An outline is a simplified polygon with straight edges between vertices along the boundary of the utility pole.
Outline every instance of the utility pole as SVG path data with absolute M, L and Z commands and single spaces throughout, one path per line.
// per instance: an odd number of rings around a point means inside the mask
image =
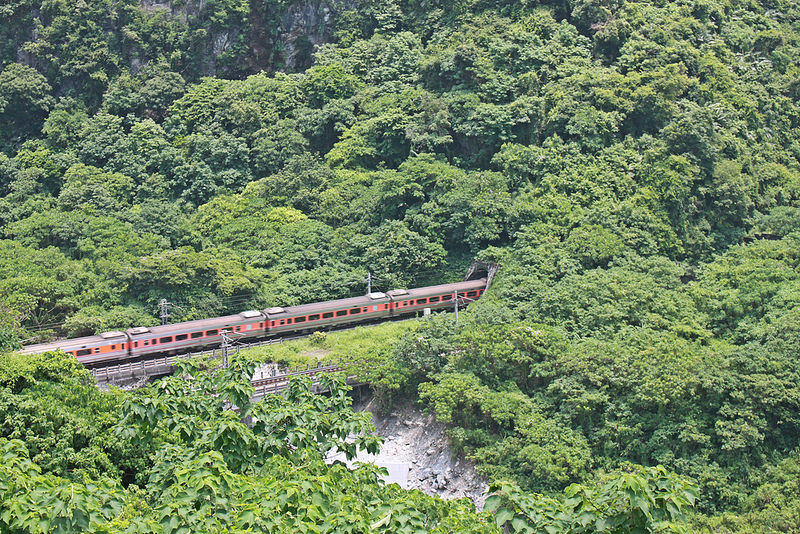
M 458 293 L 456 289 L 453 294 L 454 309 L 455 317 L 455 324 L 457 327 L 458 321 Z
M 160 316 L 162 325 L 168 325 L 168 319 L 170 315 L 168 312 L 168 303 L 166 299 L 161 299 L 159 304 L 160 312 Z
M 222 351 L 222 362 L 223 368 L 229 368 L 229 349 L 231 345 L 231 338 L 227 335 L 231 332 L 228 330 L 221 330 L 220 334 L 222 338 L 222 343 L 221 347 Z
M 366 280 L 367 284 L 367 296 L 369 296 L 372 292 L 372 283 L 371 272 L 368 272 Z

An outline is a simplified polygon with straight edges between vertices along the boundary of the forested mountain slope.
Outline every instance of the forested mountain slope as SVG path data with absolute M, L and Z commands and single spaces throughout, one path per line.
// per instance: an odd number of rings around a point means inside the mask
M 322 300 L 359 293 L 367 270 L 376 275 L 378 289 L 451 280 L 475 257 L 499 261 L 504 266 L 493 290 L 457 327 L 444 319 L 433 320 L 391 354 L 382 386 L 419 396 L 452 426 L 452 440 L 480 462 L 489 477 L 512 479 L 527 491 L 559 492 L 571 482 L 592 482 L 639 465 L 658 465 L 693 479 L 700 489 L 697 523 L 715 531 L 797 530 L 800 492 L 790 481 L 798 468 L 800 247 L 800 9 L 796 2 L 688 1 L 437 2 L 220 0 L 204 2 L 13 0 L 0 8 L 0 344 L 12 349 L 18 341 L 155 323 L 155 305 L 162 297 L 180 306 L 174 319 L 189 319 L 257 307 Z

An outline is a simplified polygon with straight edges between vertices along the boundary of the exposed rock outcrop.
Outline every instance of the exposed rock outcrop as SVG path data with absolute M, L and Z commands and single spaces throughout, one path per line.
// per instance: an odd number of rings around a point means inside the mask
M 293 71 L 302 70 L 310 66 L 314 48 L 331 40 L 334 27 L 335 18 L 344 11 L 355 8 L 355 0 L 300 0 L 292 3 L 282 18 L 279 39 L 282 44 L 281 58 L 284 70 Z
M 387 482 L 394 482 L 407 489 L 418 489 L 426 493 L 447 498 L 469 497 L 478 508 L 482 508 L 487 488 L 487 481 L 476 473 L 473 462 L 461 456 L 454 455 L 450 447 L 445 425 L 436 421 L 434 415 L 427 415 L 410 403 L 399 408 L 387 415 L 380 414 L 372 403 L 368 401 L 354 408 L 371 412 L 377 433 L 386 440 L 378 455 L 359 454 L 355 461 L 368 462 L 387 468 L 389 474 Z
M 231 27 L 219 30 L 212 25 L 204 25 L 205 36 L 200 38 L 204 41 L 206 61 L 201 65 L 202 74 L 210 76 L 233 73 L 220 71 L 225 69 L 243 74 L 264 71 L 282 70 L 289 72 L 302 71 L 312 64 L 314 48 L 332 40 L 336 17 L 346 11 L 356 7 L 356 0 L 296 0 L 277 11 L 278 7 L 264 2 L 250 2 L 247 27 Z M 206 18 L 206 0 L 187 0 L 179 2 L 171 0 L 141 0 L 142 7 L 149 11 L 164 10 L 183 23 Z M 242 58 L 244 64 L 233 66 L 219 64 L 220 57 L 239 42 L 250 49 Z M 135 71 L 137 65 L 130 65 Z

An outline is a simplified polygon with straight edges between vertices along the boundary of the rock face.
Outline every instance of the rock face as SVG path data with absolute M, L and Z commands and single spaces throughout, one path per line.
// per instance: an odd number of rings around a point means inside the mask
M 312 56 L 314 48 L 331 40 L 335 17 L 347 10 L 355 8 L 355 0 L 301 0 L 292 3 L 282 18 L 279 39 L 282 46 L 281 56 L 284 70 L 291 71 L 303 70 L 311 65 Z
M 410 403 L 387 415 L 381 415 L 370 401 L 355 408 L 371 412 L 377 433 L 387 439 L 378 455 L 360 454 L 355 461 L 368 462 L 387 468 L 389 475 L 387 482 L 394 482 L 407 489 L 418 489 L 426 493 L 447 498 L 469 497 L 479 509 L 483 506 L 487 484 L 483 478 L 476 473 L 472 462 L 462 457 L 454 456 L 450 448 L 444 425 L 436 421 L 434 416 L 425 414 Z
M 221 55 L 225 54 L 239 39 L 243 32 L 248 33 L 248 27 L 234 26 L 223 28 L 208 23 L 207 0 L 140 0 L 140 4 L 145 10 L 153 12 L 161 10 L 168 12 L 171 17 L 191 27 L 201 26 L 195 34 L 197 42 L 192 45 L 204 51 L 197 57 L 202 57 L 202 61 L 196 65 L 200 75 L 207 76 L 215 76 L 223 73 L 218 61 Z M 131 71 L 136 72 L 142 65 L 141 61 L 134 58 L 131 62 Z
M 200 68 L 203 75 L 233 74 L 233 72 L 219 72 L 226 69 L 241 75 L 262 71 L 282 70 L 293 73 L 308 68 L 311 64 L 315 47 L 331 41 L 336 17 L 345 11 L 355 9 L 357 0 L 294 0 L 282 7 L 264 2 L 251 2 L 245 26 L 232 26 L 224 29 L 208 24 L 202 24 L 205 33 L 205 60 Z M 206 18 L 206 0 L 140 0 L 143 8 L 149 11 L 164 10 L 184 24 Z M 248 48 L 240 58 L 240 62 L 234 66 L 218 64 L 219 57 L 232 50 L 237 43 L 243 44 Z

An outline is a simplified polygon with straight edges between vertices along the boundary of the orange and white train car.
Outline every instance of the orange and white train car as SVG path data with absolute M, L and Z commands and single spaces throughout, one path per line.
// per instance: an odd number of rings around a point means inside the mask
M 170 354 L 187 352 L 221 344 L 223 330 L 228 330 L 235 339 L 251 339 L 329 329 L 343 325 L 377 321 L 391 318 L 415 315 L 427 308 L 433 311 L 453 309 L 456 303 L 461 307 L 481 297 L 486 289 L 486 279 L 469 281 L 410 289 L 395 289 L 385 293 L 376 292 L 363 296 L 285 307 L 274 307 L 259 311 L 252 310 L 226 316 L 151 327 L 136 327 L 121 331 L 106 332 L 98 335 L 27 346 L 22 349 L 22 353 L 40 353 L 59 349 L 73 355 L 81 362 L 91 364 L 104 361 L 123 360 L 155 354 Z

